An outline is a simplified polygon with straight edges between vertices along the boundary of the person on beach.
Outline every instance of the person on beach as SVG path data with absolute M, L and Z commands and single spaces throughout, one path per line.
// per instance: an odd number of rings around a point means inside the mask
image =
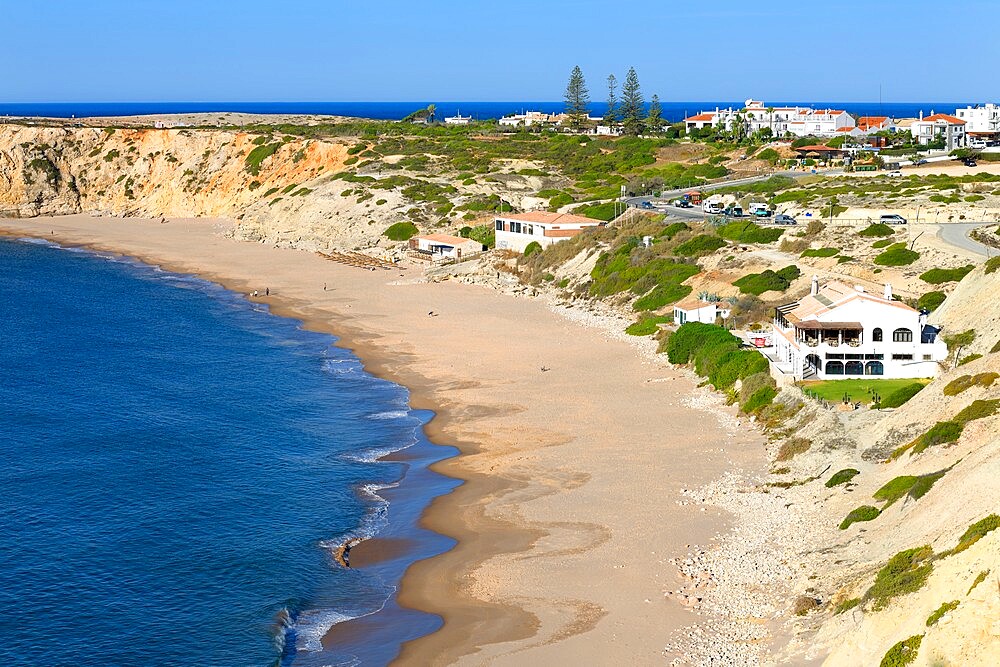
M 269 288 L 265 288 L 265 296 L 269 296 Z
M 344 563 L 345 567 L 350 568 L 350 556 L 351 544 L 347 543 L 344 548 L 342 555 L 342 559 Z
M 323 286 L 323 290 L 326 291 L 327 291 L 327 283 L 324 283 Z
M 252 294 L 253 297 L 256 298 L 257 298 L 259 293 L 258 292 L 257 290 L 254 290 Z

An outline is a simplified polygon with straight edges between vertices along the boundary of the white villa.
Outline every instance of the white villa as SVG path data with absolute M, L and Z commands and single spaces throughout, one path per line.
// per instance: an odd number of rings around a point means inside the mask
M 730 309 L 720 307 L 721 303 L 706 301 L 696 297 L 689 297 L 673 305 L 673 312 L 674 324 L 680 325 L 690 322 L 697 322 L 709 324 L 715 324 L 718 317 L 726 319 L 731 315 Z
M 1000 137 L 1000 106 L 990 103 L 985 105 L 969 106 L 963 109 L 957 109 L 955 115 L 958 119 L 965 120 L 966 136 L 992 140 Z
M 433 261 L 452 258 L 457 259 L 483 251 L 483 245 L 476 240 L 444 234 L 429 234 L 412 237 L 409 241 L 409 247 L 411 251 Z
M 913 139 L 921 145 L 927 145 L 939 137 L 944 137 L 946 150 L 951 150 L 966 145 L 966 121 L 954 116 L 943 114 L 935 114 L 924 117 L 922 111 L 919 119 L 911 124 L 910 129 Z
M 855 119 L 843 109 L 824 109 L 818 110 L 807 107 L 769 107 L 759 100 L 747 99 L 742 109 L 729 108 L 703 112 L 685 119 L 687 133 L 706 127 L 722 127 L 727 130 L 731 130 L 738 119 L 742 118 L 750 134 L 766 128 L 771 130 L 773 136 L 782 137 L 789 133 L 798 136 L 836 136 L 845 129 L 855 128 Z
M 606 225 L 603 221 L 576 215 L 545 212 L 530 212 L 514 214 L 498 214 L 495 219 L 495 228 L 496 248 L 516 250 L 522 253 L 531 242 L 537 242 L 544 248 L 577 235 L 587 228 Z
M 528 111 L 521 114 L 514 114 L 500 118 L 497 123 L 501 126 L 518 127 L 520 126 L 529 127 L 533 125 L 556 123 L 560 121 L 563 114 L 551 114 L 539 111 Z
M 873 376 L 888 378 L 919 378 L 936 376 L 939 362 L 946 359 L 948 351 L 936 328 L 926 324 L 927 315 L 893 299 L 891 285 L 887 284 L 883 296 L 867 293 L 861 286 L 853 288 L 838 282 L 830 282 L 820 288 L 818 279 L 814 277 L 810 294 L 801 300 L 777 308 L 772 326 L 773 350 L 770 354 L 772 373 L 795 379 L 842 379 L 846 377 Z

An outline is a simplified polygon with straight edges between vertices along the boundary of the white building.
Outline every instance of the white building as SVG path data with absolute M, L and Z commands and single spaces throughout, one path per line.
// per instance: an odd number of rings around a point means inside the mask
M 954 116 L 943 114 L 935 114 L 924 117 L 921 111 L 919 119 L 910 125 L 910 129 L 913 139 L 921 145 L 927 145 L 943 136 L 946 150 L 951 150 L 964 146 L 966 142 L 966 121 Z
M 841 128 L 855 128 L 855 120 L 845 110 L 835 109 L 816 110 L 809 107 L 770 107 L 760 100 L 747 99 L 742 109 L 729 108 L 703 112 L 685 119 L 687 133 L 706 127 L 721 127 L 730 132 L 738 121 L 743 123 L 748 135 L 768 128 L 774 137 L 782 137 L 789 133 L 798 136 L 836 136 Z
M 483 245 L 476 240 L 444 234 L 429 234 L 412 237 L 409 241 L 410 250 L 434 261 L 452 258 L 457 259 L 483 251 Z
M 452 125 L 469 125 L 472 120 L 472 116 L 462 116 L 459 110 L 456 116 L 448 117 L 444 119 L 445 124 Z
M 673 320 L 678 326 L 689 322 L 697 322 L 715 325 L 717 318 L 727 319 L 731 313 L 730 309 L 721 307 L 721 303 L 705 301 L 696 297 L 689 297 L 673 305 Z
M 530 212 L 514 214 L 500 214 L 495 217 L 495 226 L 496 248 L 516 250 L 522 253 L 531 242 L 537 242 L 544 248 L 582 233 L 584 229 L 606 225 L 603 221 L 576 215 L 545 212 Z
M 1000 106 L 991 103 L 983 105 L 972 106 L 956 110 L 955 117 L 965 121 L 965 130 L 968 137 L 975 137 L 981 139 L 995 139 L 1000 138 Z
M 881 297 L 833 281 L 821 287 L 814 276 L 810 296 L 777 308 L 772 326 L 773 352 L 767 356 L 773 361 L 771 370 L 796 379 L 842 379 L 846 377 L 870 376 L 889 378 L 910 378 L 933 377 L 938 373 L 938 362 L 946 359 L 948 351 L 936 328 L 926 325 L 926 314 L 892 299 L 891 286 L 887 284 Z
M 529 111 L 522 114 L 514 114 L 500 118 L 497 123 L 501 126 L 517 127 L 521 126 L 528 127 L 534 125 L 558 123 L 561 120 L 562 114 L 550 114 L 538 111 Z

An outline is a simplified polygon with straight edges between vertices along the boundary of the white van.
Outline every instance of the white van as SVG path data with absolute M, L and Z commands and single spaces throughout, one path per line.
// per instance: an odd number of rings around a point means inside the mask
M 719 201 L 707 201 L 703 203 L 703 212 L 711 214 L 721 214 L 724 210 L 723 204 Z
M 973 139 L 969 141 L 969 147 L 975 149 L 984 149 L 988 147 L 987 141 L 980 139 Z
M 879 223 L 889 225 L 894 225 L 907 224 L 907 220 L 903 216 L 896 214 L 886 214 L 880 216 Z

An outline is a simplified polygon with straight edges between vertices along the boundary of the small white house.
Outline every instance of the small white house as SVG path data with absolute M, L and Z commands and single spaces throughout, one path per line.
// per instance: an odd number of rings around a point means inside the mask
M 444 234 L 430 234 L 412 237 L 409 241 L 409 247 L 411 251 L 424 255 L 430 260 L 439 260 L 452 258 L 459 259 L 465 256 L 483 251 L 483 245 L 476 240 Z
M 543 212 L 499 214 L 495 219 L 495 228 L 496 248 L 507 249 L 523 252 L 530 243 L 536 242 L 544 248 L 582 233 L 585 229 L 606 225 L 604 221 L 593 219 L 578 215 Z
M 472 120 L 472 116 L 462 116 L 459 111 L 457 115 L 449 117 L 445 117 L 444 122 L 449 125 L 469 125 Z
M 718 318 L 727 319 L 731 313 L 730 309 L 722 307 L 720 303 L 707 301 L 694 297 L 689 297 L 673 305 L 673 312 L 674 324 L 680 325 L 690 322 L 697 322 L 709 324 L 715 324 Z
M 914 140 L 922 145 L 926 145 L 941 137 L 944 137 L 945 147 L 948 151 L 964 146 L 966 142 L 965 132 L 966 121 L 956 117 L 945 114 L 935 114 L 925 117 L 921 113 L 920 118 L 910 126 L 911 133 Z
M 846 377 L 870 376 L 889 378 L 921 378 L 937 376 L 939 362 L 948 358 L 947 346 L 938 334 L 938 329 L 927 324 L 927 314 L 893 299 L 891 285 L 887 284 L 882 295 L 869 294 L 861 286 L 853 287 L 831 281 L 820 288 L 818 279 L 814 276 L 810 294 L 801 300 L 777 307 L 772 325 L 773 352 L 768 355 L 772 362 L 772 371 L 796 379 L 842 379 Z

